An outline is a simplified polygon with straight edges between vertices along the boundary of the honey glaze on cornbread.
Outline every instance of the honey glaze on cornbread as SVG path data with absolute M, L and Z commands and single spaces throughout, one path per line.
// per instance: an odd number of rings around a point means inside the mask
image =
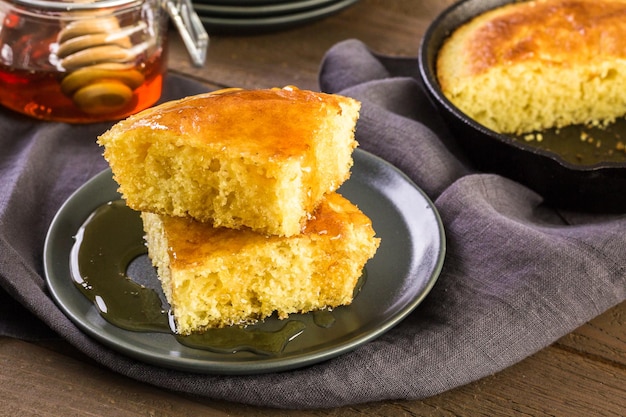
M 215 228 L 209 224 L 196 222 L 192 219 L 169 217 L 164 216 L 161 220 L 164 224 L 170 245 L 168 249 L 172 268 L 183 268 L 196 265 L 210 255 L 216 257 L 238 253 L 246 246 L 252 247 L 259 244 L 265 244 L 268 240 L 280 241 L 283 237 L 261 234 L 245 229 Z M 338 205 L 337 200 L 330 198 L 334 201 L 326 201 L 320 205 L 310 218 L 300 235 L 291 237 L 295 239 L 315 239 L 319 236 L 333 240 L 342 238 L 347 231 L 348 225 L 371 228 L 371 220 L 359 211 L 347 211 L 330 208 L 334 205 Z
M 289 157 L 299 155 L 311 148 L 315 137 L 315 131 L 308 131 L 300 127 L 309 123 L 309 112 L 318 112 L 322 103 L 319 95 L 310 91 L 291 89 L 250 90 L 240 95 L 241 90 L 235 88 L 218 94 L 208 93 L 173 101 L 161 106 L 158 113 L 130 120 L 124 128 L 129 129 L 146 127 L 160 131 L 166 130 L 180 134 L 189 145 L 214 146 L 217 152 L 226 147 L 246 155 L 257 155 L 261 158 Z M 325 113 L 341 113 L 341 108 L 336 100 L 329 96 L 325 103 Z M 264 120 L 282 120 L 289 120 L 289 123 L 265 123 Z M 294 101 L 294 94 L 298 95 L 298 102 Z M 219 111 L 212 110 L 219 107 Z M 205 99 L 211 97 L 210 101 Z

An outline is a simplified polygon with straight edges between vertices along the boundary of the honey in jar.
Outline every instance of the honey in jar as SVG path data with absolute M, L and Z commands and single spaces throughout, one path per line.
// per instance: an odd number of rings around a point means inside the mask
M 89 0 L 79 1 L 13 0 L 0 0 L 0 105 L 39 119 L 78 123 L 87 123 L 109 120 L 118 120 L 153 105 L 160 98 L 167 59 L 166 44 L 168 16 L 174 11 L 177 18 L 178 8 L 166 10 L 160 0 Z M 194 63 L 203 64 L 204 54 L 198 59 Z M 206 38 L 199 48 L 206 50 Z

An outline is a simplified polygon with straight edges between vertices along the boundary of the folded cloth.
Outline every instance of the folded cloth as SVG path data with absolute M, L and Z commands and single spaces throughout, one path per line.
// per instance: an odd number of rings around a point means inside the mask
M 452 137 L 429 102 L 416 75 L 416 59 L 376 56 L 360 41 L 348 40 L 330 48 L 320 67 L 320 89 L 355 97 L 364 103 L 356 130 L 361 147 L 386 159 L 401 169 L 435 201 L 447 233 L 447 256 L 439 280 L 426 300 L 405 320 L 379 338 L 335 359 L 294 371 L 248 376 L 201 375 L 165 369 L 139 362 L 107 348 L 82 333 L 67 319 L 48 296 L 43 276 L 42 251 L 46 230 L 55 212 L 70 193 L 107 165 L 93 139 L 109 125 L 74 126 L 37 122 L 2 109 L 0 117 L 0 334 L 32 340 L 58 335 L 101 364 L 130 377 L 165 388 L 214 398 L 272 407 L 319 408 L 390 399 L 420 399 L 457 387 L 508 367 L 548 345 L 626 298 L 626 216 L 559 212 L 543 204 L 540 196 L 519 184 L 500 176 L 473 171 L 456 149 Z M 204 91 L 202 85 L 174 76 L 168 77 L 164 100 Z

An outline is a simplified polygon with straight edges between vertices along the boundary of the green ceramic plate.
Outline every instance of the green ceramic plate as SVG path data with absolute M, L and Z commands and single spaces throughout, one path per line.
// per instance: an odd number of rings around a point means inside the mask
M 103 171 L 79 189 L 64 203 L 51 224 L 44 248 L 44 264 L 47 281 L 52 297 L 68 317 L 88 335 L 117 351 L 142 361 L 164 367 L 188 371 L 221 374 L 250 374 L 286 370 L 313 364 L 348 352 L 388 331 L 413 311 L 427 295 L 435 283 L 443 265 L 445 248 L 444 230 L 437 211 L 426 195 L 402 173 L 390 164 L 358 148 L 354 154 L 354 163 L 351 178 L 338 190 L 370 217 L 381 242 L 378 252 L 366 265 L 367 279 L 351 305 L 337 308 L 333 312 L 334 324 L 327 328 L 314 324 L 312 313 L 291 315 L 286 321 L 270 318 L 264 323 L 250 327 L 262 331 L 266 327 L 297 320 L 305 324 L 303 332 L 289 342 L 281 353 L 260 355 L 246 350 L 226 354 L 182 346 L 172 334 L 128 331 L 115 326 L 102 318 L 97 309 L 75 286 L 70 273 L 71 251 L 77 231 L 94 210 L 110 201 L 120 198 L 110 170 Z M 143 279 L 156 280 L 156 275 L 149 262 L 143 262 Z

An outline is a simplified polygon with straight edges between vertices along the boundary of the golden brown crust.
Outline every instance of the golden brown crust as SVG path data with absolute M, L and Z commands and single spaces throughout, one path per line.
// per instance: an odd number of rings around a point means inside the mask
M 458 28 L 443 44 L 437 59 L 437 77 L 443 94 L 464 113 L 477 122 L 497 132 L 518 134 L 577 124 L 607 124 L 626 114 L 626 102 L 623 95 L 626 77 L 626 0 L 536 0 L 511 3 L 484 13 Z
M 281 89 L 247 90 L 233 89 L 202 94 L 168 102 L 146 110 L 119 123 L 112 129 L 114 134 L 121 134 L 125 131 L 144 128 L 148 131 L 166 131 L 170 134 L 179 134 L 183 144 L 204 147 L 218 146 L 232 148 L 232 150 L 267 158 L 277 157 L 281 158 L 299 155 L 311 148 L 320 122 L 325 115 L 342 113 L 342 105 L 354 106 L 356 102 L 350 98 L 298 89 L 292 86 Z
M 209 256 L 215 257 L 223 253 L 228 256 L 241 251 L 243 247 L 260 245 L 271 239 L 275 240 L 288 239 L 283 237 L 260 234 L 247 229 L 237 230 L 223 227 L 215 228 L 205 223 L 199 223 L 188 218 L 179 218 L 163 216 L 162 219 L 169 243 L 171 268 L 176 269 L 181 269 L 200 264 Z M 321 203 L 306 225 L 302 234 L 290 237 L 290 239 L 312 239 L 314 235 L 320 235 L 330 239 L 339 239 L 352 227 L 372 229 L 371 220 L 346 199 L 337 193 L 329 193 Z
M 622 0 L 539 0 L 521 3 L 514 3 L 483 14 L 464 27 L 465 37 L 462 41 L 465 54 L 466 75 L 476 75 L 496 66 L 508 65 L 531 60 L 538 60 L 548 65 L 553 64 L 571 66 L 603 57 L 626 58 L 626 3 Z

